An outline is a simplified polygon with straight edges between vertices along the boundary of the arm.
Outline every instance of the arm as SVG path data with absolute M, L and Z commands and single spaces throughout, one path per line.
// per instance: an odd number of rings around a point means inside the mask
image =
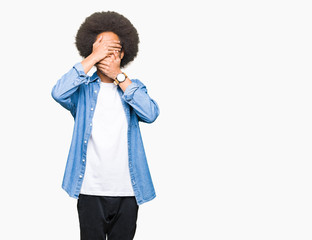
M 51 94 L 53 98 L 65 108 L 70 111 L 74 118 L 75 116 L 78 99 L 78 93 L 79 85 L 84 83 L 89 84 L 90 78 L 87 74 L 92 67 L 99 61 L 116 51 L 120 51 L 121 46 L 119 41 L 104 41 L 101 35 L 97 39 L 94 43 L 92 53 L 80 63 L 75 64 L 73 68 L 68 72 L 61 77 L 53 88 Z
M 127 86 L 127 87 L 122 97 L 134 110 L 139 117 L 139 120 L 143 122 L 150 123 L 154 122 L 158 116 L 160 112 L 159 107 L 155 100 L 152 99 L 148 94 L 146 86 L 140 81 L 138 80 L 133 80 L 131 84 Z
M 77 103 L 78 101 L 78 92 L 80 91 L 77 91 L 80 85 L 84 83 L 88 83 L 89 79 L 89 78 L 85 73 L 83 67 L 81 63 L 78 63 L 74 65 L 72 69 L 62 76 L 57 82 L 52 89 L 52 90 L 51 94 L 54 100 L 60 104 L 66 109 L 70 111 L 73 116 L 74 118 L 75 116 Z
M 118 85 L 123 91 L 124 93 L 122 97 L 134 110 L 138 116 L 139 120 L 147 123 L 151 123 L 155 121 L 159 114 L 159 108 L 157 103 L 148 95 L 146 87 L 143 83 L 138 80 L 134 80 L 132 81 L 128 78 L 123 82 Z M 103 72 L 109 77 L 113 80 L 118 75 L 116 74 L 121 73 L 120 66 L 121 59 L 123 55 L 115 52 L 111 57 L 106 58 L 101 61 L 97 64 L 97 68 Z

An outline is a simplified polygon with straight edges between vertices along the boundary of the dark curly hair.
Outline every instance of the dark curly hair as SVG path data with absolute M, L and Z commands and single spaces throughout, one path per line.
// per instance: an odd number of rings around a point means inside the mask
M 85 20 L 81 25 L 77 33 L 76 38 L 76 46 L 81 56 L 85 58 L 92 53 L 93 45 L 96 39 L 97 35 L 103 32 L 113 32 L 118 36 L 124 51 L 124 56 L 121 61 L 120 66 L 123 67 L 133 60 L 137 56 L 138 50 L 139 38 L 138 33 L 136 29 L 129 20 L 122 15 L 118 13 L 111 11 L 105 12 L 96 12 L 89 16 Z

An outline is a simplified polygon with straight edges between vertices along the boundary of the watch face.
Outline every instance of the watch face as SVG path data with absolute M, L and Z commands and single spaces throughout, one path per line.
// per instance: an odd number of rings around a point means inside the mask
M 126 78 L 124 74 L 121 73 L 117 75 L 117 79 L 120 83 L 121 82 L 125 81 Z

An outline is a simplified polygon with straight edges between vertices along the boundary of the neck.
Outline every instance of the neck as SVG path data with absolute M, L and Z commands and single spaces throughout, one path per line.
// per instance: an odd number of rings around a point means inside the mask
M 110 78 L 101 72 L 102 71 L 97 70 L 97 74 L 100 78 L 102 82 L 107 83 L 113 83 L 114 81 L 114 80 Z

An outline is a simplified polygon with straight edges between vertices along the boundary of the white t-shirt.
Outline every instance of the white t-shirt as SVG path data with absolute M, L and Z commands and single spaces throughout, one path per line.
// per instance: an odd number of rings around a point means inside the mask
M 126 117 L 119 94 L 117 90 L 117 86 L 113 83 L 106 83 L 100 82 L 100 87 L 92 123 L 92 128 L 90 137 L 87 148 L 86 166 L 85 173 L 80 193 L 84 194 L 106 196 L 134 196 L 133 187 L 132 189 L 128 163 L 128 152 L 127 131 L 128 127 Z

